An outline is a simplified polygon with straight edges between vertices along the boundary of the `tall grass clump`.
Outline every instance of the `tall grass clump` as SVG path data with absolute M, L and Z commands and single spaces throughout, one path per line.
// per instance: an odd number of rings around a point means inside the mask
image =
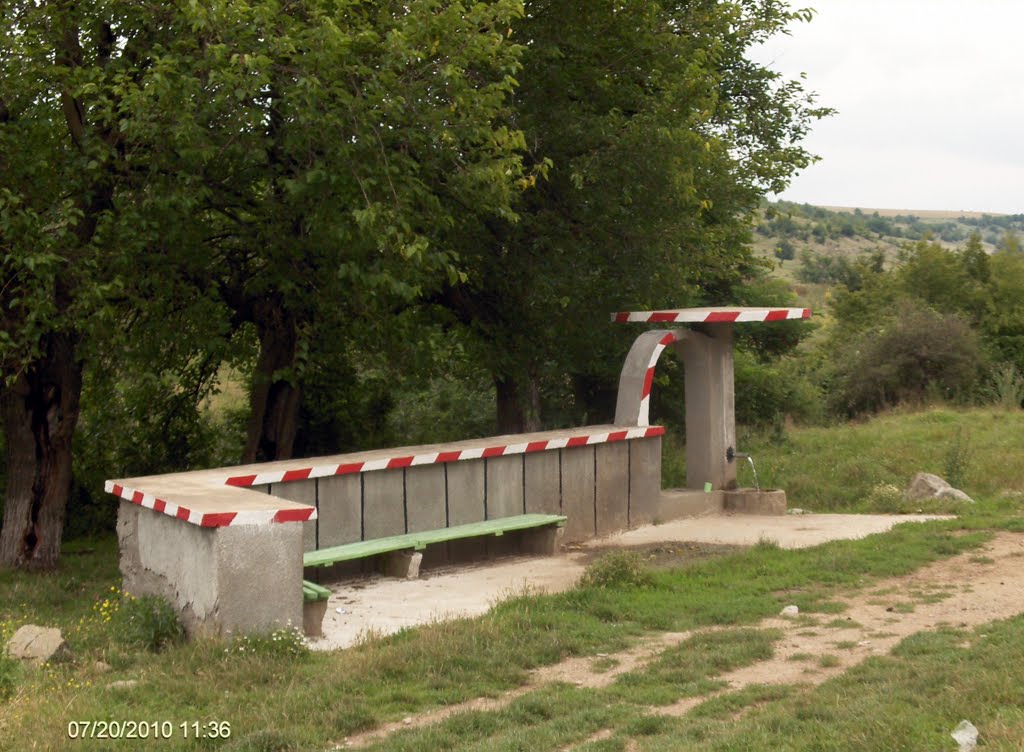
M 617 551 L 605 555 L 593 562 L 586 570 L 580 580 L 581 587 L 597 588 L 647 587 L 653 583 L 653 577 L 638 553 L 629 551 Z
M 1014 411 L 1019 410 L 1024 402 L 1024 375 L 1012 364 L 1006 363 L 993 370 L 991 378 L 991 391 L 994 404 L 1006 410 Z

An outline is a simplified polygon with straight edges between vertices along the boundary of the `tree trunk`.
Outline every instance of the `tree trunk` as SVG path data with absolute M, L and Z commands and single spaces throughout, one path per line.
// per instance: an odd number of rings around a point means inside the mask
M 498 434 L 509 434 L 538 431 L 540 423 L 540 404 L 539 387 L 534 379 L 529 379 L 527 385 L 528 403 L 523 402 L 519 381 L 512 377 L 501 377 L 495 376 L 494 381 L 496 392 L 497 428 Z
M 59 557 L 66 507 L 72 480 L 72 438 L 79 414 L 82 385 L 82 364 L 75 356 L 75 337 L 57 333 L 44 338 L 44 355 L 0 392 L 0 405 L 7 442 L 7 486 L 2 529 L 0 533 L 0 567 L 47 569 L 55 566 Z
M 291 459 L 298 424 L 302 393 L 302 386 L 293 372 L 297 357 L 298 334 L 295 320 L 270 300 L 256 306 L 258 319 L 256 324 L 260 334 L 260 351 L 250 395 L 251 413 L 247 429 L 247 441 L 242 460 L 245 463 Z

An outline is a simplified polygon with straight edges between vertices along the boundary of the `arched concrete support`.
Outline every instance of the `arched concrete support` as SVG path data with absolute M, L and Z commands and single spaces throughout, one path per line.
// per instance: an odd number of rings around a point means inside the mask
M 615 425 L 649 426 L 650 396 L 655 367 L 661 354 L 668 345 L 678 343 L 689 334 L 681 330 L 651 330 L 640 335 L 635 341 L 626 357 L 620 376 L 615 417 Z
M 727 454 L 729 447 L 735 448 L 735 433 L 733 328 L 731 323 L 701 324 L 701 330 L 654 330 L 643 333 L 635 341 L 626 358 L 620 377 L 615 420 L 616 425 L 649 426 L 650 398 L 655 367 L 664 349 L 671 345 L 683 362 L 685 377 L 687 488 L 700 490 L 709 482 L 715 490 L 732 489 L 736 484 L 736 463 L 729 461 Z

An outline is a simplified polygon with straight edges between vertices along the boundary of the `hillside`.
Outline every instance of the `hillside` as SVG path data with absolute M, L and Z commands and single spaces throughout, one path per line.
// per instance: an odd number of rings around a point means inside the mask
M 791 281 L 802 303 L 820 306 L 826 289 L 842 275 L 842 266 L 863 257 L 888 268 L 906 244 L 928 238 L 949 248 L 962 247 L 973 233 L 977 232 L 986 251 L 990 253 L 1008 245 L 1020 246 L 1020 238 L 1024 236 L 1024 214 L 1007 215 L 949 211 L 924 211 L 823 207 L 780 201 L 766 203 L 755 226 L 754 247 L 760 256 L 772 259 L 777 265 L 772 275 Z

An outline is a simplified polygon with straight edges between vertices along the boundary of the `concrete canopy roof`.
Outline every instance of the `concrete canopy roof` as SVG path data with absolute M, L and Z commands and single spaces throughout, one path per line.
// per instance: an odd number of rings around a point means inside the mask
M 812 310 L 808 308 L 717 307 L 706 307 L 704 308 L 672 309 L 632 312 L 618 312 L 611 314 L 611 321 L 621 323 L 738 323 L 776 321 L 798 319 L 810 319 Z

